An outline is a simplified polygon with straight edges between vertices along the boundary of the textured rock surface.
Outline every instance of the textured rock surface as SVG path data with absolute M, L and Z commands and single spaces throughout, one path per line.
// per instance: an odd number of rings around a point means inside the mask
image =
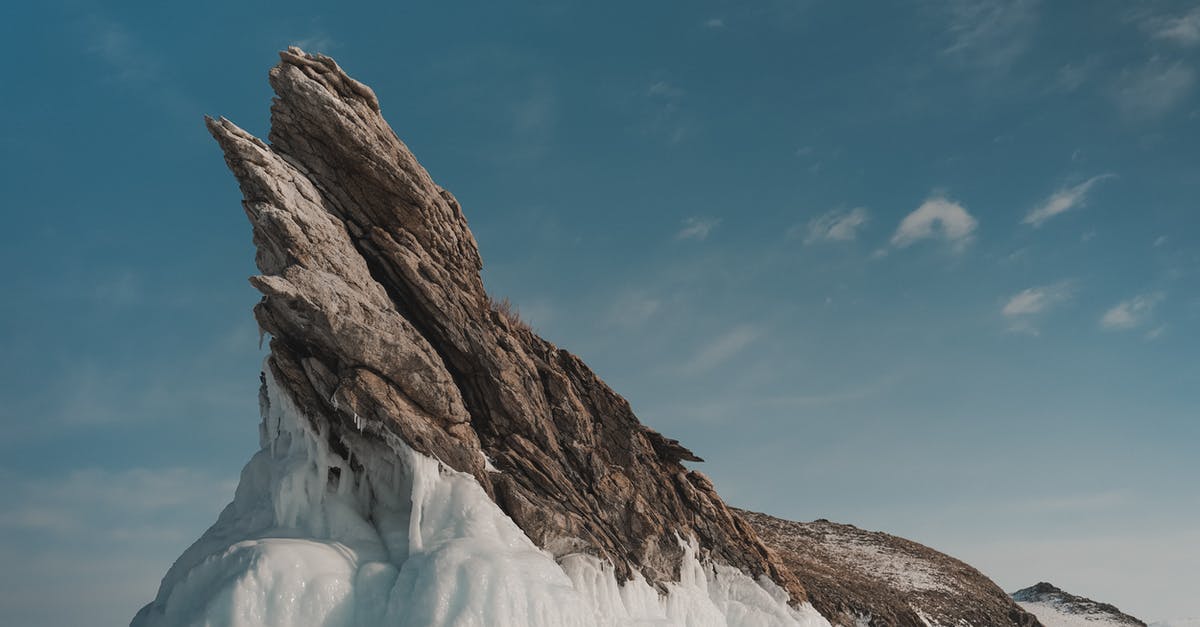
M 1035 585 L 1013 593 L 1012 598 L 1025 608 L 1039 616 L 1047 627 L 1065 627 L 1071 625 L 1093 625 L 1097 627 L 1146 627 L 1146 623 L 1141 620 L 1122 612 L 1115 606 L 1068 593 L 1047 582 L 1040 582 Z
M 264 296 L 254 311 L 261 328 L 271 335 L 269 368 L 307 415 L 319 417 L 335 451 L 348 430 L 396 433 L 415 449 L 476 477 L 505 512 L 539 545 L 559 555 L 582 550 L 609 558 L 624 578 L 637 571 L 656 584 L 677 579 L 682 550 L 677 534 L 696 536 L 705 556 L 776 581 L 798 602 L 805 598 L 799 579 L 770 552 L 747 523 L 723 503 L 706 477 L 680 464 L 697 458 L 686 448 L 639 423 L 626 401 L 605 385 L 577 357 L 545 341 L 493 305 L 481 283 L 481 257 L 457 200 L 433 181 L 383 119 L 374 92 L 345 74 L 331 59 L 287 50 L 269 76 L 275 94 L 268 145 L 224 119 L 207 121 L 241 187 L 262 274 L 250 280 Z
M 1036 618 L 1023 610 L 989 579 L 967 564 L 914 542 L 883 533 L 866 531 L 853 526 L 820 520 L 806 523 L 788 521 L 757 513 L 741 511 L 742 515 L 801 581 L 814 607 L 836 625 L 860 625 L 865 618 L 871 626 L 977 625 L 1034 627 L 1040 625 Z

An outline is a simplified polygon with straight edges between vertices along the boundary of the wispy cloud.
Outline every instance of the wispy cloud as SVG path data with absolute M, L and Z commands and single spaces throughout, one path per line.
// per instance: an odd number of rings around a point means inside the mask
M 957 251 L 963 250 L 973 239 L 978 223 L 964 206 L 943 196 L 934 196 L 922 203 L 919 207 L 904 218 L 891 238 L 891 245 L 896 248 L 903 248 L 925 239 L 940 239 L 948 243 Z
M 1139 327 L 1148 322 L 1158 304 L 1165 298 L 1165 294 L 1161 292 L 1154 292 L 1136 296 L 1117 304 L 1105 312 L 1100 320 L 1100 326 L 1107 330 L 1127 330 Z
M 796 237 L 802 234 L 804 243 L 809 244 L 821 241 L 850 241 L 855 240 L 860 229 L 869 222 L 869 212 L 863 206 L 851 209 L 838 209 L 830 211 L 809 221 L 803 228 L 795 227 L 789 231 L 789 237 Z
M 1002 70 L 1007 68 L 1027 50 L 1037 18 L 1037 0 L 952 0 L 944 5 L 947 12 L 949 44 L 942 52 L 947 55 L 965 64 L 993 70 Z
M 762 330 L 755 326 L 746 324 L 738 326 L 717 337 L 697 351 L 695 355 L 685 364 L 684 371 L 688 373 L 698 373 L 710 370 L 725 362 L 743 350 L 762 335 Z
M 701 217 L 689 217 L 684 220 L 682 228 L 675 235 L 676 239 L 685 240 L 693 240 L 702 241 L 707 239 L 711 233 L 720 223 L 720 219 Z
M 1073 93 L 1082 87 L 1095 74 L 1096 64 L 1094 60 L 1089 60 L 1082 63 L 1068 63 L 1060 67 L 1055 74 L 1052 91 L 1060 93 Z
M 663 307 L 663 301 L 661 297 L 646 291 L 632 291 L 620 295 L 612 302 L 607 319 L 612 324 L 624 327 L 634 327 L 642 325 L 661 311 Z
M 1180 61 L 1168 61 L 1160 57 L 1153 57 L 1143 67 L 1128 69 L 1121 73 L 1114 92 L 1114 98 L 1119 108 L 1129 117 L 1145 119 L 1159 117 L 1169 112 L 1184 100 L 1195 84 L 1195 71 Z
M 315 53 L 328 54 L 333 50 L 338 47 L 338 42 L 325 32 L 321 31 L 317 31 L 300 38 L 293 40 L 290 45 L 299 47 L 309 53 Z
M 1148 18 L 1143 24 L 1144 28 L 1149 31 L 1152 37 L 1188 47 L 1200 44 L 1200 5 L 1185 13 L 1172 15 L 1159 15 Z
M 681 98 L 686 94 L 683 90 L 665 81 L 658 81 L 649 86 L 647 93 L 651 96 L 669 99 L 676 99 Z
M 1093 186 L 1102 181 L 1114 177 L 1114 174 L 1102 174 L 1091 178 L 1083 182 L 1073 186 L 1058 190 L 1032 210 L 1024 218 L 1021 222 L 1038 228 L 1046 221 L 1055 216 L 1085 204 L 1086 196 Z
M 723 19 L 714 17 L 707 20 L 703 24 L 705 28 L 712 29 L 722 29 L 726 27 L 726 25 Z
M 687 138 L 691 129 L 691 123 L 683 107 L 683 103 L 686 93 L 683 89 L 665 80 L 660 80 L 651 84 L 646 90 L 646 94 L 653 108 L 653 113 L 649 122 L 651 131 L 657 135 L 664 136 L 670 144 L 677 144 Z
M 94 16 L 87 24 L 88 34 L 88 44 L 87 51 L 103 60 L 111 68 L 113 77 L 120 81 L 135 82 L 150 80 L 158 77 L 161 65 L 159 59 L 139 43 L 125 27 L 118 22 Z
M 1071 281 L 1061 281 L 1053 284 L 1024 289 L 1011 297 L 1002 308 L 1002 313 L 1009 322 L 1009 330 L 1035 335 L 1039 332 L 1035 322 L 1040 315 L 1068 301 L 1074 296 L 1075 288 Z

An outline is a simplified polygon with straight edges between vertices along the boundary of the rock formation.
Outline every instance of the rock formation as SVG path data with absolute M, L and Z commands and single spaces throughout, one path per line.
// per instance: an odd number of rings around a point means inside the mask
M 640 423 L 627 402 L 601 381 L 579 358 L 539 337 L 484 290 L 478 247 L 456 198 L 435 183 L 385 121 L 373 91 L 344 73 L 332 59 L 290 48 L 268 75 L 275 93 L 268 144 L 223 118 L 206 120 L 241 188 L 261 273 L 250 281 L 263 295 L 253 313 L 271 342 L 262 385 L 262 449 L 247 465 L 234 500 L 215 523 L 170 569 L 155 600 L 135 616 L 134 625 L 220 624 L 239 625 L 622 624 L 650 620 L 674 624 L 827 625 L 808 600 L 838 625 L 1037 625 L 975 569 L 914 543 L 833 523 L 794 523 L 727 507 L 706 477 L 682 464 L 700 460 L 691 450 Z
M 968 564 L 909 540 L 823 520 L 805 523 L 784 520 L 763 514 L 738 510 L 800 580 L 815 608 L 836 625 L 851 625 L 923 627 L 929 625 L 1008 625 L 1031 627 L 1039 625 L 1036 618 L 1019 607 L 993 582 Z
M 264 296 L 254 310 L 261 329 L 271 335 L 269 367 L 306 414 L 328 421 L 330 443 L 337 449 L 343 431 L 387 429 L 418 451 L 472 475 L 534 542 L 558 555 L 584 550 L 610 560 L 624 579 L 635 570 L 656 584 L 679 579 L 680 536 L 697 538 L 703 557 L 772 579 L 798 602 L 806 598 L 798 579 L 778 562 L 747 524 L 725 505 L 704 476 L 680 462 L 699 459 L 688 449 L 640 423 L 627 404 L 574 355 L 547 342 L 493 306 L 480 278 L 481 256 L 457 200 L 434 182 L 387 124 L 371 89 L 346 75 L 332 59 L 291 48 L 269 75 L 275 94 L 268 145 L 224 119 L 207 121 L 240 185 L 253 231 L 260 274 L 250 281 Z

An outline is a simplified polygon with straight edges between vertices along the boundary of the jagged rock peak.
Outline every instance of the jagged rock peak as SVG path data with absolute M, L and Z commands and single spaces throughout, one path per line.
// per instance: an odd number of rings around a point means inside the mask
M 798 603 L 806 598 L 798 578 L 780 563 L 743 518 L 724 504 L 707 478 L 680 463 L 700 459 L 682 445 L 641 424 L 626 401 L 607 386 L 576 356 L 551 344 L 495 306 L 483 287 L 479 249 L 457 200 L 434 181 L 384 120 L 374 91 L 348 76 L 332 59 L 289 48 L 268 76 L 275 93 L 267 144 L 222 118 L 207 121 L 241 187 L 262 273 L 250 281 L 264 296 L 254 311 L 261 328 L 271 336 L 268 365 L 275 380 L 328 437 L 331 449 L 354 459 L 342 435 L 354 430 L 370 437 L 399 437 L 415 450 L 472 476 L 537 545 L 559 555 L 582 550 L 611 560 L 622 579 L 638 573 L 657 585 L 679 578 L 680 536 L 698 539 L 702 556 L 775 581 Z
M 1039 582 L 1033 586 L 1016 591 L 1010 596 L 1024 607 L 1037 615 L 1049 627 L 1067 623 L 1074 624 L 1071 620 L 1083 620 L 1098 626 L 1132 626 L 1145 627 L 1146 623 L 1141 620 L 1122 612 L 1112 604 L 1099 602 L 1069 593 L 1047 582 Z

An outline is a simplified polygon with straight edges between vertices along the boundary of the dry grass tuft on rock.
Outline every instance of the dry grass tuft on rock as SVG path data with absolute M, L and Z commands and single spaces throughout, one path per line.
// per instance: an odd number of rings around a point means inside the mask
M 533 331 L 532 327 L 524 320 L 520 316 L 519 308 L 507 297 L 497 300 L 489 295 L 488 299 L 490 308 L 504 318 L 510 326 L 530 332 Z

